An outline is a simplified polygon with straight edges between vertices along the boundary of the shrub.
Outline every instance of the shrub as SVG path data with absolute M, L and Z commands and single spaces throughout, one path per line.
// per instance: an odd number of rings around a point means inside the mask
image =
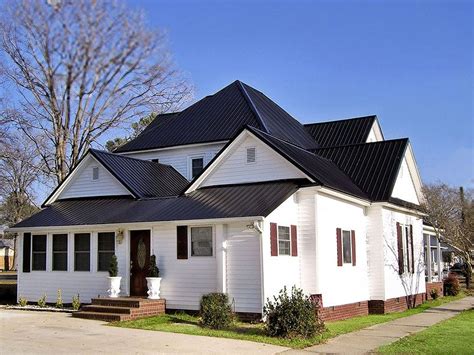
M 63 304 L 62 293 L 61 289 L 58 289 L 57 294 L 56 307 L 57 308 L 61 309 L 63 308 Z
M 115 254 L 113 254 L 111 258 L 108 271 L 110 277 L 116 277 L 118 274 L 118 265 L 117 258 Z
M 206 295 L 202 296 L 200 304 L 200 310 L 201 322 L 203 326 L 208 327 L 214 329 L 221 329 L 230 326 L 233 320 L 233 315 L 231 306 L 227 295 L 222 293 L 211 293 Z
M 23 297 L 19 297 L 18 305 L 22 307 L 28 306 L 27 305 L 28 302 L 27 299 Z
M 44 308 L 46 307 L 46 294 L 45 294 L 38 300 L 37 304 L 39 307 Z
M 77 309 L 78 311 L 81 305 L 79 295 L 78 293 L 77 296 L 73 296 L 72 299 L 72 306 L 73 310 L 77 311 Z
M 285 286 L 280 292 L 278 296 L 274 296 L 273 302 L 268 299 L 266 305 L 264 306 L 265 324 L 266 331 L 269 336 L 277 337 L 294 338 L 298 337 L 307 338 L 311 337 L 324 330 L 324 324 L 319 317 L 319 308 L 317 304 L 312 302 L 308 296 L 304 295 L 302 290 L 293 286 L 290 295 L 289 295 Z
M 454 273 L 450 273 L 443 281 L 443 283 L 445 295 L 451 296 L 455 296 L 459 294 L 460 290 L 460 286 L 459 281 L 457 277 Z
M 151 254 L 150 261 L 148 276 L 151 277 L 159 277 L 159 268 L 157 267 L 156 260 L 156 256 Z
M 433 300 L 436 300 L 439 296 L 438 290 L 437 289 L 433 289 L 430 291 L 430 295 Z

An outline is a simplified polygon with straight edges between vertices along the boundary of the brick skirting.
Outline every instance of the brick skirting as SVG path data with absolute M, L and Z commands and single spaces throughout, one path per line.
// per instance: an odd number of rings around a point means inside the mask
M 368 315 L 368 300 L 359 302 L 341 305 L 328 307 L 324 307 L 320 312 L 321 318 L 325 321 L 333 321 L 346 319 L 358 316 Z
M 443 297 L 443 282 L 441 281 L 437 282 L 426 283 L 426 298 L 427 300 L 431 299 L 431 295 L 430 294 L 431 290 L 435 289 L 438 290 L 438 297 Z
M 408 309 L 407 302 L 407 296 L 400 296 L 402 297 L 393 298 L 386 300 L 371 300 L 368 302 L 369 314 L 383 314 L 395 312 L 399 312 L 404 311 Z M 426 299 L 426 293 L 416 294 L 416 306 L 422 304 Z

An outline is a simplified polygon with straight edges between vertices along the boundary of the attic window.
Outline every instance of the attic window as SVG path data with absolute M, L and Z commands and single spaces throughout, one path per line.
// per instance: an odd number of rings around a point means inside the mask
M 99 169 L 96 165 L 95 167 L 92 167 L 92 180 L 98 180 L 99 178 Z
M 254 147 L 248 147 L 246 153 L 246 159 L 247 163 L 255 163 L 256 161 L 256 148 Z
M 151 159 L 152 162 L 159 163 L 159 159 L 157 158 L 153 159 Z

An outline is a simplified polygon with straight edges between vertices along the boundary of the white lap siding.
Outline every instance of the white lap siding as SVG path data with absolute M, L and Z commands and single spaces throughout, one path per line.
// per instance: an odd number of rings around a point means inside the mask
M 257 232 L 247 230 L 246 224 L 232 224 L 228 226 L 228 234 L 226 244 L 226 259 L 227 291 L 229 298 L 233 301 L 236 312 L 262 313 L 261 280 L 260 245 L 260 237 Z
M 384 242 L 383 233 L 384 235 L 382 212 L 383 211 L 381 206 L 370 206 L 367 210 L 367 240 L 368 262 L 368 271 L 370 300 L 384 300 L 385 294 L 385 279 L 384 266 L 385 262 L 384 257 Z

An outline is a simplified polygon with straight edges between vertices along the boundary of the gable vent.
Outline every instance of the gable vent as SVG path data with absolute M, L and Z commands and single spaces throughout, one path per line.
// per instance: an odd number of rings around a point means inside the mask
M 247 148 L 247 163 L 254 163 L 256 160 L 256 148 L 252 147 L 253 148 Z
M 99 168 L 97 167 L 93 167 L 92 170 L 92 180 L 98 180 L 99 178 Z

